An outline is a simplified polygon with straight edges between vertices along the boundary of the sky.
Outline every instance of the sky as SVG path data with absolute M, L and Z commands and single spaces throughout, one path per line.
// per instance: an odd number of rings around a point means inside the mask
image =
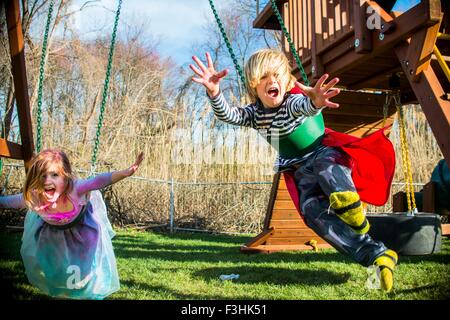
M 417 4 L 420 3 L 420 0 L 397 0 L 392 10 L 395 11 L 404 11 L 410 8 L 411 8 Z
M 205 36 L 201 30 L 208 21 L 214 18 L 208 0 L 123 0 L 122 5 L 120 23 L 128 26 L 135 25 L 145 25 L 150 41 L 158 41 L 158 51 L 164 56 L 171 56 L 177 64 L 182 65 L 191 63 L 192 47 L 195 43 L 201 42 Z M 103 32 L 112 32 L 115 11 L 119 0 L 99 0 L 95 1 L 81 0 L 75 0 L 73 10 L 79 9 L 83 4 L 88 3 L 83 10 L 74 16 L 73 23 L 87 38 L 92 37 L 101 30 Z M 392 10 L 403 11 L 417 4 L 421 0 L 398 0 Z M 216 9 L 220 9 L 220 5 L 227 2 L 224 0 L 214 0 Z M 119 23 L 119 37 L 121 29 Z
M 119 25 L 120 30 L 120 24 L 133 25 L 145 25 L 148 34 L 157 38 L 148 37 L 154 41 L 158 41 L 158 51 L 165 56 L 171 56 L 180 65 L 191 61 L 191 53 L 193 44 L 204 39 L 202 28 L 213 15 L 208 0 L 123 0 Z M 115 12 L 117 8 L 118 0 L 102 0 L 100 1 L 92 1 L 79 13 L 75 15 L 73 22 L 78 30 L 82 30 L 85 37 L 94 36 L 99 29 L 108 32 L 112 32 Z M 78 9 L 88 0 L 76 0 L 72 9 Z M 220 8 L 219 3 L 224 0 L 217 0 L 216 8 Z

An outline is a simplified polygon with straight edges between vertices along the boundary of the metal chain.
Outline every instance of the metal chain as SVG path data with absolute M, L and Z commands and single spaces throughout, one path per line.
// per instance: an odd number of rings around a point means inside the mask
M 108 95 L 108 90 L 110 78 L 113 56 L 118 24 L 122 2 L 122 0 L 119 0 L 117 9 L 115 19 L 109 52 L 108 62 L 107 67 L 105 79 L 103 89 L 101 106 L 98 121 L 95 141 L 92 154 L 90 176 L 94 174 L 96 168 L 97 160 L 97 156 L 99 148 L 100 140 L 101 130 L 103 123 L 104 113 L 107 99 Z
M 385 104 L 383 106 L 383 118 L 382 127 L 384 128 L 387 120 L 389 107 L 390 104 L 392 99 L 392 94 L 391 96 L 388 92 L 386 95 L 385 102 Z
M 279 11 L 276 4 L 275 0 L 271 0 L 271 5 L 274 12 L 277 18 L 282 29 L 284 35 L 289 45 L 289 47 L 293 55 L 300 72 L 303 79 L 305 85 L 309 87 L 310 83 L 307 76 L 300 59 L 296 50 L 293 43 L 289 33 L 286 27 Z
M 217 12 L 215 8 L 214 4 L 212 0 L 209 0 L 210 7 L 213 12 L 215 18 L 225 43 L 228 49 L 230 55 L 233 61 L 235 68 L 239 75 L 242 83 L 245 88 L 246 85 L 246 80 L 243 73 L 242 69 L 240 67 L 229 40 L 226 34 L 225 30 Z
M 400 142 L 401 142 L 402 158 L 403 167 L 405 179 L 406 192 L 408 211 L 411 215 L 417 212 L 417 209 L 415 199 L 413 180 L 412 175 L 411 164 L 407 142 L 406 134 L 406 130 L 404 120 L 404 116 L 399 93 L 394 96 L 395 104 L 397 109 L 399 126 Z
M 40 60 L 39 77 L 37 111 L 37 132 L 36 149 L 37 153 L 41 151 L 42 137 L 42 97 L 43 93 L 44 71 L 47 49 L 47 44 L 51 18 L 52 16 L 54 1 L 52 0 L 49 5 L 47 19 L 42 47 L 41 59 Z

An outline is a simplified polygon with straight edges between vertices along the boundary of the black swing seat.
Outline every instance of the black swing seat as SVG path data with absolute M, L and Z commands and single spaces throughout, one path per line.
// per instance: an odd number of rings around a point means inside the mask
M 431 213 L 416 213 L 412 215 L 406 212 L 396 212 L 387 214 L 366 214 L 371 226 L 368 233 L 374 240 L 383 242 L 386 247 L 395 251 L 400 255 L 427 255 L 440 252 L 442 240 L 442 233 L 441 220 L 439 215 Z

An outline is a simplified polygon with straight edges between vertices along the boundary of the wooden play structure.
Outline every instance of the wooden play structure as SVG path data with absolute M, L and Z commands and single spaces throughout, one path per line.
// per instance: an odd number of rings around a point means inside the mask
M 402 106 L 419 102 L 447 163 L 450 164 L 450 74 L 448 64 L 450 60 L 450 24 L 450 2 L 437 0 L 424 0 L 402 13 L 390 11 L 396 1 L 338 0 L 323 1 L 319 0 L 276 0 L 276 6 L 299 54 L 308 77 L 313 84 L 321 74 L 327 73 L 334 77 L 339 77 L 344 90 L 334 100 L 342 106 L 337 110 L 327 110 L 323 113 L 326 126 L 334 130 L 363 137 L 393 122 L 396 111 L 394 104 L 388 104 L 391 94 L 398 93 Z M 270 252 L 286 250 L 303 250 L 330 246 L 304 224 L 288 193 L 283 174 L 275 174 L 263 230 L 259 235 L 240 248 L 242 252 Z M 281 30 L 281 25 L 269 0 L 254 22 L 254 28 Z M 394 197 L 394 208 L 403 211 L 404 207 L 395 202 L 399 197 Z M 448 225 L 442 225 L 442 235 L 449 234 Z M 283 49 L 290 56 L 289 44 L 285 41 Z M 300 71 L 295 67 L 295 75 L 300 79 Z M 432 210 L 432 205 L 425 205 L 424 210 Z M 429 195 L 427 203 L 433 202 Z M 432 196 L 432 191 L 426 193 Z
M 27 77 L 25 61 L 24 42 L 20 5 L 19 0 L 7 0 L 4 5 L 7 23 L 10 53 L 12 66 L 12 73 L 14 84 L 14 96 L 16 100 L 20 134 L 22 144 L 18 144 L 7 140 L 7 138 L 0 137 L 0 157 L 18 159 L 24 161 L 25 170 L 27 170 L 35 149 L 33 138 L 31 115 L 29 102 Z M 90 176 L 95 172 L 103 118 L 108 92 L 108 87 L 116 36 L 117 28 L 122 0 L 119 0 L 109 49 L 109 53 L 107 67 L 103 89 L 101 106 L 98 120 L 96 136 L 92 154 Z M 49 26 L 50 26 L 54 2 L 52 0 L 49 5 L 46 27 L 43 40 L 39 79 L 39 89 L 37 115 L 36 151 L 41 152 L 41 119 L 42 115 L 41 100 L 41 95 L 43 84 L 45 59 Z M 13 109 L 9 108 L 5 117 L 5 137 L 7 137 L 10 130 Z M 8 99 L 8 106 L 12 104 L 12 94 Z
M 26 72 L 24 46 L 24 40 L 22 30 L 20 7 L 19 1 L 13 0 L 9 0 L 4 2 L 7 23 L 11 61 L 16 103 L 20 130 L 21 145 L 0 137 L 0 156 L 3 157 L 23 160 L 26 168 L 33 155 L 34 149 L 32 126 L 28 90 L 28 84 Z M 6 126 L 5 131 L 8 132 L 10 123 L 9 121 L 5 121 Z M 13 114 L 11 109 L 7 116 Z

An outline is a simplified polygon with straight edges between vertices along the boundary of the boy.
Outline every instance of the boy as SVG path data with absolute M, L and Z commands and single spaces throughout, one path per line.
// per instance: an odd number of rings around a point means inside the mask
M 360 198 L 352 178 L 352 158 L 341 149 L 327 145 L 324 141 L 329 140 L 317 120 L 323 108 L 338 108 L 339 105 L 328 100 L 339 94 L 339 89 L 334 87 L 340 79 L 334 78 L 325 85 L 328 75 L 323 75 L 312 88 L 296 82 L 291 73 L 291 68 L 288 60 L 281 51 L 269 49 L 264 49 L 256 52 L 250 57 L 245 66 L 246 86 L 251 103 L 243 107 L 230 107 L 220 91 L 220 81 L 229 73 L 226 69 L 219 72 L 215 70 L 210 55 L 206 53 L 207 67 L 195 55 L 193 59 L 198 66 L 189 65 L 197 77 L 191 78 L 194 82 L 202 84 L 205 88 L 214 112 L 218 119 L 231 124 L 252 127 L 265 137 L 279 152 L 276 166 L 280 170 L 294 170 L 295 180 L 299 195 L 300 209 L 308 226 L 340 252 L 348 255 L 361 265 L 368 266 L 373 264 L 379 267 L 382 288 L 386 291 L 391 291 L 393 284 L 393 271 L 398 259 L 396 252 L 386 248 L 383 243 L 375 241 L 367 234 L 370 226 L 364 214 Z M 296 86 L 306 95 L 289 93 Z

